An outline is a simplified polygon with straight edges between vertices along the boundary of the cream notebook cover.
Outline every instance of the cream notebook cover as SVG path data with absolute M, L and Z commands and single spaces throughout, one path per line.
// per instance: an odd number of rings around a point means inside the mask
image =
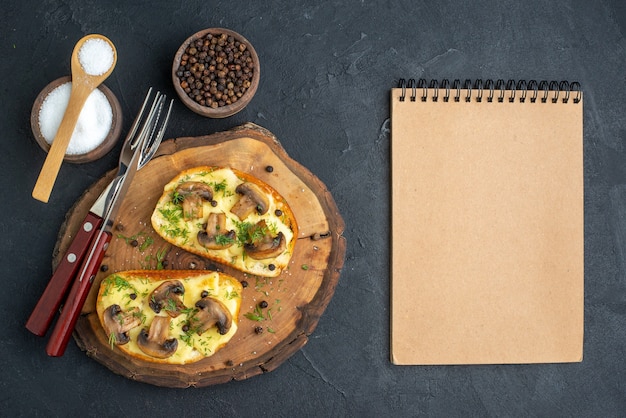
M 584 274 L 583 245 L 583 139 L 582 94 L 577 83 L 479 83 L 465 85 L 431 82 L 427 88 L 425 81 L 404 83 L 391 91 L 392 244 L 391 251 L 391 362 L 400 365 L 544 363 L 582 361 L 583 347 Z

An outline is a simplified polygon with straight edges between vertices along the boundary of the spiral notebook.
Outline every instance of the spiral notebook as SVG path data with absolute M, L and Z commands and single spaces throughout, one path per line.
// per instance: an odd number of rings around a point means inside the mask
M 391 92 L 392 237 L 391 246 L 391 362 L 400 365 L 497 364 L 580 362 L 583 354 L 584 263 L 583 254 L 583 141 L 582 92 L 578 83 L 560 82 L 449 81 L 402 80 Z

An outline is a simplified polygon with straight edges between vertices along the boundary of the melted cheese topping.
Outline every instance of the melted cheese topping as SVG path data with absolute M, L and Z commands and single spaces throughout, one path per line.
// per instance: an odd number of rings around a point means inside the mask
M 212 355 L 227 343 L 237 331 L 238 317 L 241 304 L 242 286 L 238 280 L 223 273 L 204 271 L 178 271 L 174 270 L 146 271 L 137 270 L 112 274 L 102 281 L 98 296 L 96 308 L 101 323 L 104 328 L 104 312 L 110 306 L 116 304 L 125 312 L 137 307 L 141 311 L 138 315 L 143 323 L 128 332 L 131 341 L 123 345 L 116 345 L 110 338 L 110 343 L 131 356 L 154 362 L 176 364 L 191 363 Z M 164 359 L 155 358 L 145 354 L 137 345 L 137 337 L 143 328 L 149 328 L 155 316 L 169 316 L 163 309 L 158 315 L 149 305 L 149 299 L 153 290 L 167 280 L 178 280 L 184 285 L 185 291 L 182 300 L 186 308 L 178 317 L 171 318 L 168 338 L 176 338 L 178 342 L 177 350 L 171 357 Z M 188 327 L 189 320 L 196 312 L 195 303 L 202 298 L 203 292 L 208 292 L 208 296 L 219 300 L 227 307 L 232 317 L 232 324 L 230 329 L 225 335 L 221 335 L 215 326 L 199 335 Z
M 288 265 L 295 243 L 297 228 L 294 216 L 289 206 L 279 194 L 268 185 L 246 174 L 229 168 L 207 167 L 197 167 L 183 172 L 167 184 L 151 218 L 152 225 L 156 232 L 167 241 L 190 252 L 231 266 L 241 271 L 267 277 L 275 277 Z M 241 232 L 244 225 L 254 225 L 261 220 L 265 221 L 275 237 L 281 231 L 285 238 L 286 250 L 277 257 L 259 260 L 253 259 L 246 254 L 241 239 Z M 174 192 L 177 186 L 188 181 L 201 182 L 210 186 L 213 191 L 213 202 L 203 201 L 202 218 L 190 220 L 184 220 L 181 205 L 174 201 Z M 198 242 L 197 235 L 212 212 L 226 214 L 226 231 L 234 230 L 238 236 L 237 243 L 225 249 L 208 249 Z M 256 211 L 243 220 L 229 211 L 241 197 L 235 191 L 238 185 L 247 181 L 252 182 L 263 189 L 269 200 L 269 207 L 265 214 L 259 215 Z

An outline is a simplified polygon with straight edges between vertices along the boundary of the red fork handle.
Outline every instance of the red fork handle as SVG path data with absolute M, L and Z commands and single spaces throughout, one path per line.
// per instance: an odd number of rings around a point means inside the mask
M 93 238 L 98 231 L 102 223 L 102 218 L 89 212 L 85 218 L 81 226 L 63 258 L 59 263 L 52 276 L 47 286 L 26 323 L 26 328 L 35 335 L 42 336 L 46 333 L 73 279 L 76 275 L 78 269 Z
M 82 309 L 92 284 L 98 271 L 105 252 L 111 239 L 111 234 L 108 232 L 104 232 L 97 237 L 93 247 L 94 251 L 93 255 L 90 259 L 86 259 L 81 268 L 81 273 L 75 280 L 71 288 L 66 302 L 63 307 L 58 320 L 51 334 L 50 339 L 46 347 L 47 354 L 55 357 L 63 355 Z

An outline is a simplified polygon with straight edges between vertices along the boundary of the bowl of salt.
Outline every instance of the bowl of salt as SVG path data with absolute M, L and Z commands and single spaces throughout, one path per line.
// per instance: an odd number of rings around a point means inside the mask
M 115 145 L 120 135 L 122 127 L 122 112 L 120 104 L 113 92 L 102 84 L 90 94 L 82 109 L 63 160 L 72 163 L 85 163 L 97 160 L 107 154 Z M 39 94 L 35 100 L 31 113 L 31 128 L 36 141 L 44 151 L 48 152 L 62 120 L 69 101 L 71 90 L 71 76 L 66 76 L 55 80 L 48 84 Z

